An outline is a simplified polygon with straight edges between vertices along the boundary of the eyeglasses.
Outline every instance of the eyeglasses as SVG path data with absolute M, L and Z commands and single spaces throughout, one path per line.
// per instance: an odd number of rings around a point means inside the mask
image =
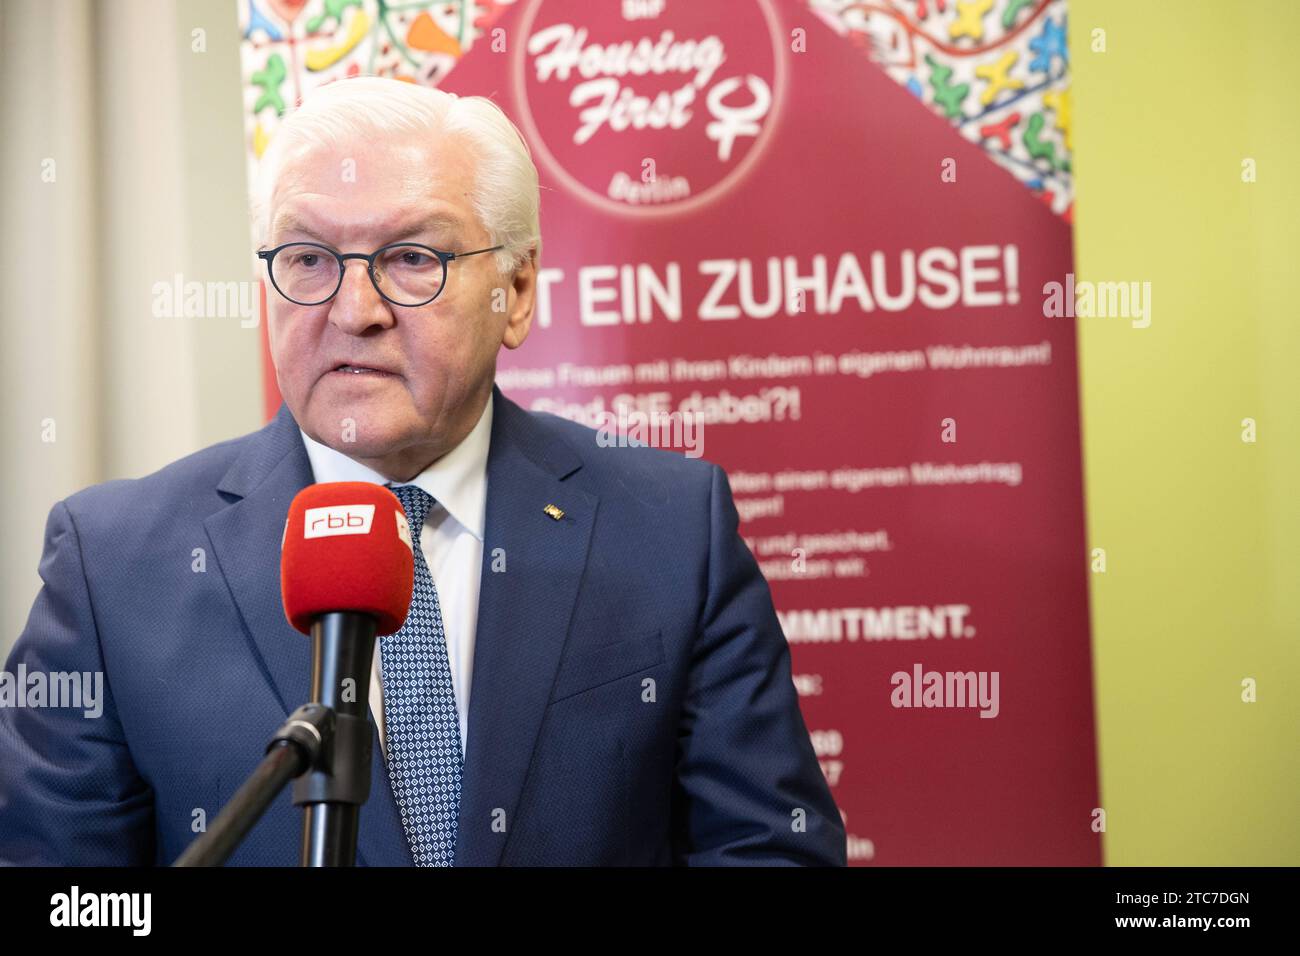
M 463 253 L 450 253 L 413 243 L 397 243 L 386 246 L 369 255 L 358 253 L 341 253 L 325 245 L 306 242 L 291 242 L 269 250 L 259 250 L 256 256 L 266 262 L 272 284 L 280 295 L 297 305 L 310 306 L 323 304 L 335 296 L 341 287 L 346 260 L 359 259 L 367 262 L 367 271 L 376 290 L 387 302 L 404 307 L 424 306 L 436 299 L 444 287 L 449 263 L 454 260 L 502 249 L 504 245 Z

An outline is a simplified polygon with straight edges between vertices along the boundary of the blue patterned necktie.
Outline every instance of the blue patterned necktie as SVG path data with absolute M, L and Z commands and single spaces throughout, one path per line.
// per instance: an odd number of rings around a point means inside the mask
M 416 866 L 453 866 L 461 785 L 462 757 L 459 722 L 438 595 L 420 545 L 422 527 L 434 499 L 415 485 L 389 486 L 402 504 L 408 520 L 414 553 L 414 589 L 408 617 L 399 631 L 380 640 L 388 774 Z

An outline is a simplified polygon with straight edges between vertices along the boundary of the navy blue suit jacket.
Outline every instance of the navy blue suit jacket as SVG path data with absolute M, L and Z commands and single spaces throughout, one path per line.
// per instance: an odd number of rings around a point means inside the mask
M 594 431 L 553 416 L 527 412 L 494 390 L 481 594 L 455 859 L 458 865 L 844 864 L 845 830 L 812 749 L 792 682 L 788 649 L 759 568 L 742 540 L 727 478 L 721 468 L 660 450 L 599 448 Z M 103 715 L 95 719 L 71 708 L 0 707 L 0 861 L 15 864 L 109 865 L 171 863 L 195 837 L 196 820 L 211 820 L 255 767 L 270 736 L 309 695 L 310 641 L 287 624 L 279 589 L 280 543 L 289 503 L 314 477 L 294 419 L 285 406 L 261 431 L 207 448 L 142 479 L 97 484 L 53 506 L 40 571 L 44 583 L 5 670 L 104 673 Z M 371 794 L 361 813 L 358 863 L 409 866 L 412 861 L 375 735 Z M 298 865 L 303 815 L 286 790 L 230 860 L 233 865 Z M 565 511 L 560 522 L 543 513 L 549 503 Z M 504 556 L 505 572 L 492 571 L 493 556 Z

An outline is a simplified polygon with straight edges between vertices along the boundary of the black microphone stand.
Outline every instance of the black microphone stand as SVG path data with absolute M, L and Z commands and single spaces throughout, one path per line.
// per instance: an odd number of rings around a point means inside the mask
M 372 758 L 372 725 L 368 705 L 377 624 L 375 618 L 354 612 L 332 612 L 321 616 L 312 626 L 313 658 L 311 698 L 333 711 L 335 718 L 333 746 L 324 748 L 316 767 L 294 783 L 294 804 L 305 808 L 302 855 L 302 865 L 312 867 L 354 866 L 355 860 L 360 809 L 369 796 Z
M 305 809 L 302 849 L 303 867 L 352 866 L 355 862 L 360 810 L 369 795 L 373 747 L 368 705 L 370 674 L 378 625 L 373 617 L 355 612 L 328 612 L 312 623 L 313 661 L 311 702 L 297 709 L 275 735 L 262 762 L 219 814 L 211 828 L 192 843 L 172 866 L 180 867 L 222 866 L 290 780 L 294 780 L 293 803 Z

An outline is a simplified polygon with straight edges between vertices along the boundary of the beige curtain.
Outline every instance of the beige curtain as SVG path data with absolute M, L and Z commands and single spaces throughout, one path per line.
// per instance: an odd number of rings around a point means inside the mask
M 0 568 L 0 655 L 19 634 L 40 584 L 37 572 L 46 516 L 53 503 L 88 485 L 110 479 L 138 477 L 208 444 L 253 430 L 260 424 L 259 330 L 240 317 L 155 315 L 158 282 L 244 283 L 253 276 L 247 223 L 237 16 L 233 0 L 112 0 L 5 0 L 0 5 L 0 209 L 3 279 L 0 283 L 0 366 L 3 382 L 0 530 L 4 543 Z

